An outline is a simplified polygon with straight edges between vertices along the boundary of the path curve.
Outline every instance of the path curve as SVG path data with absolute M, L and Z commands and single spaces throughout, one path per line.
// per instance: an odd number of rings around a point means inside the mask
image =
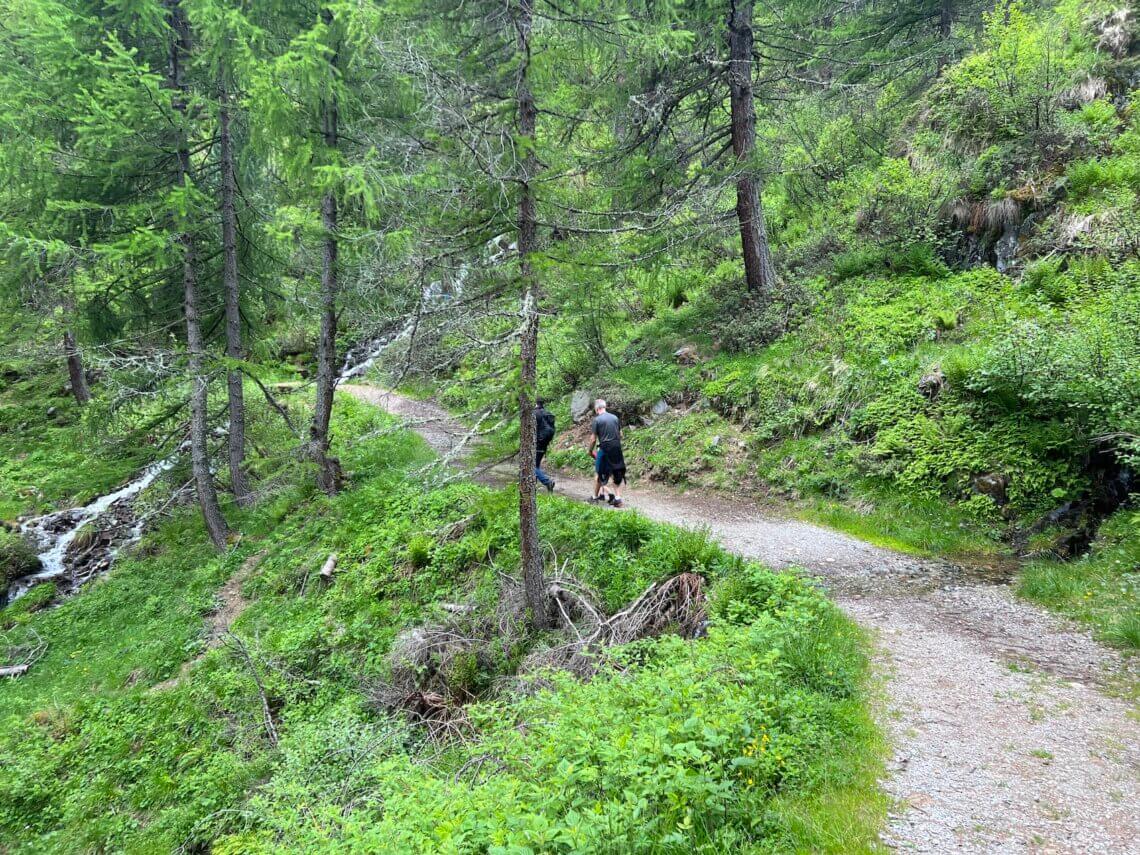
M 636 485 L 629 503 L 651 519 L 709 530 L 727 549 L 774 567 L 799 566 L 821 579 L 839 605 L 877 638 L 877 664 L 886 678 L 887 728 L 894 746 L 889 778 L 882 785 L 897 801 L 882 839 L 900 851 L 934 853 L 1140 853 L 1140 719 L 1130 704 L 1104 691 L 1133 667 L 1074 625 L 1013 597 L 1007 585 L 986 583 L 949 563 L 917 559 L 875 547 L 833 530 L 776 515 L 749 502 L 715 495 L 685 496 L 661 488 Z M 365 385 L 342 385 L 340 390 L 406 419 L 436 451 L 446 456 L 460 446 L 468 431 L 440 407 Z M 591 486 L 581 478 L 560 476 L 557 491 L 574 498 L 587 498 Z

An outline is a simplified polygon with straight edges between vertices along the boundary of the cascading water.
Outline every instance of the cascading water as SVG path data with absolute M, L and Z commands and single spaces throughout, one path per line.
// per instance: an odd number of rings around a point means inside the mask
M 337 384 L 363 376 L 375 365 L 387 348 L 411 335 L 417 323 L 416 317 L 410 317 L 400 329 L 367 339 L 348 349 L 337 380 Z M 460 265 L 446 287 L 442 280 L 435 280 L 425 286 L 422 293 L 422 306 L 431 310 L 461 297 L 471 268 L 465 263 Z M 499 237 L 488 243 L 488 251 L 493 247 L 500 251 L 488 258 L 490 263 L 499 263 L 502 250 L 498 245 Z
M 133 500 L 164 472 L 173 467 L 177 459 L 177 454 L 150 465 L 124 486 L 81 507 L 54 512 L 23 522 L 21 532 L 37 546 L 41 569 L 33 574 L 15 580 L 7 591 L 0 590 L 0 607 L 21 597 L 37 584 L 53 580 L 73 589 L 109 568 L 120 550 L 140 540 L 146 523 L 137 517 L 132 510 Z M 389 346 L 411 335 L 417 320 L 411 318 L 398 330 L 366 340 L 348 350 L 337 383 L 344 382 L 366 374 Z M 423 307 L 434 308 L 461 297 L 471 267 L 465 263 L 460 265 L 446 287 L 441 280 L 433 281 L 424 288 L 422 299 Z M 97 560 L 86 562 L 81 570 L 76 568 L 73 546 L 83 529 L 90 524 L 96 530 L 113 530 Z M 504 235 L 488 241 L 486 263 L 493 265 L 501 264 L 516 248 Z
M 117 553 L 140 538 L 143 531 L 142 521 L 135 519 L 131 508 L 132 500 L 175 464 L 177 454 L 150 465 L 124 486 L 81 507 L 54 512 L 23 522 L 21 532 L 37 546 L 41 570 L 12 582 L 5 597 L 0 591 L 0 605 L 16 600 L 36 585 L 44 582 L 64 580 L 69 587 L 76 587 L 109 567 Z M 120 530 L 121 536 L 111 538 L 99 560 L 89 563 L 81 578 L 69 567 L 70 551 L 81 531 L 90 524 L 98 530 L 101 523 Z

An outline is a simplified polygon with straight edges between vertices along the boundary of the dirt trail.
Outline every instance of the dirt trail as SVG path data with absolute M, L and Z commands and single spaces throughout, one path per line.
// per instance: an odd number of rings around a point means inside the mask
M 876 637 L 879 667 L 886 678 L 887 726 L 896 749 L 884 787 L 897 801 L 883 841 L 900 851 L 944 853 L 1140 853 L 1140 720 L 1133 706 L 1103 691 L 1131 668 L 1117 654 L 1097 644 L 1082 629 L 1014 598 L 1006 585 L 982 581 L 977 574 L 943 562 L 921 560 L 884 550 L 822 527 L 779 517 L 750 503 L 712 495 L 689 496 L 635 484 L 628 504 L 652 519 L 709 530 L 728 550 L 775 567 L 799 566 L 820 579 L 841 606 Z M 342 386 L 341 390 L 405 418 L 443 455 L 457 447 L 467 431 L 436 405 L 409 400 L 369 386 Z M 584 500 L 591 486 L 581 478 L 561 477 L 556 492 Z
M 208 652 L 222 645 L 232 625 L 249 604 L 242 591 L 244 584 L 265 556 L 265 552 L 259 552 L 246 559 L 240 567 L 225 583 L 217 594 L 217 607 L 209 616 L 207 622 L 208 629 L 205 647 L 199 655 L 183 663 L 178 674 L 151 687 L 150 692 L 160 692 L 176 687 L 205 657 Z

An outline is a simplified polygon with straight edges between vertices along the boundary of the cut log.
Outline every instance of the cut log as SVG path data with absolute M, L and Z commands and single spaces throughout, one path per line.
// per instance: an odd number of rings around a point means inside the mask
M 29 669 L 31 665 L 25 664 L 20 665 L 10 666 L 0 666 L 0 677 L 19 677 L 26 673 Z
M 319 575 L 326 580 L 331 580 L 332 576 L 336 569 L 338 560 L 338 555 L 335 553 L 331 553 L 319 572 Z

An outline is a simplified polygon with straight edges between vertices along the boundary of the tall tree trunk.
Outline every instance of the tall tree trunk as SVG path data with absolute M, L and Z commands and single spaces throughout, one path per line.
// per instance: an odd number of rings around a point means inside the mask
M 195 239 L 191 231 L 184 231 L 177 237 L 183 249 L 183 297 L 187 336 L 188 366 L 192 387 L 190 402 L 190 428 L 191 462 L 199 503 L 211 541 L 219 548 L 224 548 L 228 534 L 228 527 L 221 511 L 211 471 L 207 441 L 208 417 L 208 381 L 204 369 L 204 347 L 199 313 Z M 170 84 L 176 92 L 174 106 L 180 115 L 177 145 L 177 183 L 184 184 L 191 174 L 191 163 L 187 138 L 188 89 L 183 76 L 184 62 L 189 55 L 190 39 L 189 25 L 179 0 L 168 0 L 173 36 L 170 54 Z
M 63 346 L 66 358 L 68 372 L 73 395 L 80 406 L 86 405 L 90 401 L 91 396 L 87 382 L 81 355 L 78 350 L 73 332 L 69 329 L 65 329 L 63 336 Z
M 942 0 L 939 19 L 939 34 L 943 47 L 939 60 L 939 73 L 949 65 L 952 59 L 950 41 L 952 32 L 953 16 L 953 0 Z
M 746 282 L 749 291 L 766 299 L 770 298 L 776 284 L 776 273 L 770 250 L 761 200 L 760 180 L 746 164 L 755 149 L 756 121 L 753 94 L 753 59 L 752 0 L 732 0 L 728 23 L 728 35 L 730 54 L 729 71 L 732 145 L 737 161 L 744 165 L 737 181 L 737 215 L 741 236 Z
M 231 127 L 230 96 L 226 72 L 223 67 L 220 84 L 220 135 L 222 244 L 223 258 L 222 279 L 225 309 L 226 354 L 232 360 L 239 360 L 243 358 L 236 228 L 236 178 Z M 242 372 L 231 364 L 227 373 L 228 412 L 229 418 L 228 452 L 232 491 L 239 506 L 248 505 L 252 498 L 244 468 L 245 446 L 245 415 Z
M 320 330 L 318 343 L 315 408 L 310 428 L 309 455 L 317 466 L 317 484 L 320 489 L 331 496 L 338 492 L 343 478 L 339 461 L 328 454 L 330 445 L 329 431 L 336 381 L 336 342 L 338 275 L 338 241 L 337 236 L 338 212 L 335 194 L 329 189 L 323 196 L 321 206 L 321 220 L 323 232 L 322 269 L 320 296 Z M 321 106 L 322 132 L 325 144 L 331 152 L 338 147 L 338 107 L 335 96 L 331 96 Z M 324 9 L 321 15 L 327 26 L 332 27 L 333 17 L 330 10 Z M 335 46 L 329 59 L 334 77 L 338 60 Z
M 526 600 L 533 624 L 540 629 L 548 625 L 543 564 L 539 540 L 535 466 L 536 458 L 536 436 L 535 405 L 539 321 L 538 284 L 532 261 L 537 241 L 537 209 L 533 182 L 537 171 L 535 144 L 537 109 L 529 85 L 530 41 L 533 22 L 533 0 L 521 0 L 515 23 L 520 61 L 516 88 L 518 136 L 525 146 L 520 165 L 519 179 L 520 191 L 517 228 L 517 241 L 524 294 L 522 308 L 523 321 L 520 349 L 520 381 L 518 398 L 520 426 L 519 471 L 519 504 L 520 550 Z

